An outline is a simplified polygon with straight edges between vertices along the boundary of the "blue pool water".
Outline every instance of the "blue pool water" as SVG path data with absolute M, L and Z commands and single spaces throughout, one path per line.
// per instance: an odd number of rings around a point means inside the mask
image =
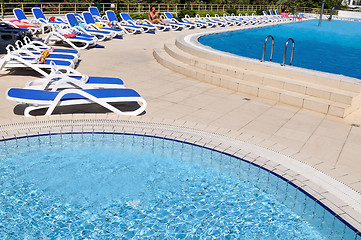
M 262 56 L 264 41 L 268 35 L 273 35 L 275 40 L 273 59 L 274 62 L 282 63 L 285 44 L 288 38 L 293 38 L 295 42 L 294 56 L 292 65 L 303 68 L 343 75 L 356 78 L 361 79 L 361 67 L 360 63 L 361 49 L 361 22 L 342 21 L 334 20 L 330 22 L 324 20 L 319 28 L 318 25 L 318 20 L 307 21 L 271 26 L 207 35 L 200 37 L 199 42 L 218 50 L 232 53 L 237 55 L 261 60 Z M 270 60 L 271 43 L 271 39 L 269 39 L 265 56 L 266 61 Z M 289 65 L 292 46 L 292 44 L 289 44 L 285 63 Z
M 147 239 L 204 239 L 208 237 L 216 239 L 356 239 L 357 235 L 353 230 L 311 198 L 286 181 L 267 171 L 235 157 L 190 144 L 155 137 L 115 134 L 66 134 L 40 136 L 4 141 L 0 141 L 0 239 L 117 239 L 124 238 Z

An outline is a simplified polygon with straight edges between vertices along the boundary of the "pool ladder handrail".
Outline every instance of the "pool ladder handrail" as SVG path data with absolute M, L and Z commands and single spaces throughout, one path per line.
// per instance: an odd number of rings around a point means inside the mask
M 262 58 L 261 62 L 264 62 L 264 59 L 266 47 L 267 42 L 270 37 L 272 38 L 272 44 L 270 57 L 270 61 L 272 61 L 273 54 L 274 44 L 274 37 L 271 35 L 269 35 L 265 38 L 263 51 Z
M 285 66 L 285 61 L 287 49 L 289 41 L 292 41 L 292 49 L 290 63 L 289 65 L 291 66 L 292 64 L 294 52 L 295 43 L 293 38 L 289 38 L 286 42 L 284 52 L 283 58 L 283 62 L 282 62 L 281 66 Z

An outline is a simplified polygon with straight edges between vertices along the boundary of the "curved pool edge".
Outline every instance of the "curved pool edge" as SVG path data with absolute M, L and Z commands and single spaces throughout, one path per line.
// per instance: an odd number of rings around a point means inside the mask
M 291 22 L 286 22 L 284 23 L 276 23 L 264 25 L 256 26 L 244 26 L 231 29 L 214 29 L 209 31 L 205 31 L 200 33 L 194 33 L 181 35 L 176 38 L 176 41 L 182 42 L 195 50 L 201 51 L 205 53 L 208 57 L 212 58 L 211 54 L 216 56 L 213 60 L 220 60 L 225 63 L 235 65 L 239 61 L 252 65 L 256 65 L 271 68 L 277 71 L 280 70 L 285 70 L 288 72 L 296 72 L 301 74 L 305 74 L 316 77 L 329 79 L 337 81 L 341 81 L 347 83 L 352 83 L 361 84 L 361 79 L 359 79 L 342 75 L 329 73 L 320 71 L 302 68 L 294 66 L 287 66 L 289 65 L 282 66 L 278 63 L 266 61 L 262 62 L 258 59 L 254 59 L 240 56 L 230 53 L 217 50 L 202 44 L 197 40 L 202 36 L 211 34 L 215 34 L 225 32 L 235 31 L 245 29 L 258 28 L 272 26 L 272 25 L 287 24 Z M 235 61 L 236 63 L 232 63 Z
M 228 132 L 224 129 L 212 129 L 206 128 L 199 130 L 203 127 L 190 124 L 179 123 L 162 119 L 159 123 L 151 119 L 142 118 L 136 121 L 133 119 L 119 119 L 117 116 L 113 118 L 109 114 L 105 119 L 98 115 L 92 118 L 87 115 L 87 119 L 82 119 L 70 117 L 37 117 L 36 121 L 33 119 L 24 119 L 24 121 L 18 121 L 0 125 L 0 137 L 1 141 L 31 136 L 55 134 L 82 133 L 121 133 L 152 136 L 185 142 L 218 151 L 242 159 L 260 167 L 275 174 L 310 196 L 327 208 L 336 216 L 343 221 L 357 232 L 361 232 L 361 195 L 346 185 L 314 168 L 296 159 L 266 148 L 254 144 L 249 141 L 245 141 L 229 135 L 238 135 L 243 133 L 232 133 Z

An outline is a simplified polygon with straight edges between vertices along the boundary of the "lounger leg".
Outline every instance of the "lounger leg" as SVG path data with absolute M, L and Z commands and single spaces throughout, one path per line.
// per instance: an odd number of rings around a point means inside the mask
M 29 117 L 33 115 L 30 114 L 31 111 L 39 109 L 47 108 L 47 106 L 30 106 L 26 107 L 24 111 L 24 115 L 25 117 Z
M 143 112 L 146 108 L 147 104 L 145 100 L 144 99 L 140 97 L 130 98 L 124 98 L 122 102 L 141 102 L 142 106 L 136 110 L 131 112 L 123 112 L 106 102 L 102 100 L 97 98 L 92 95 L 81 90 L 75 89 L 68 89 L 60 92 L 56 97 L 50 106 L 45 115 L 48 116 L 52 114 L 55 108 L 59 105 L 62 98 L 64 96 L 68 94 L 73 94 L 75 93 L 81 95 L 85 97 L 91 101 L 98 104 L 115 113 L 121 115 L 138 115 Z

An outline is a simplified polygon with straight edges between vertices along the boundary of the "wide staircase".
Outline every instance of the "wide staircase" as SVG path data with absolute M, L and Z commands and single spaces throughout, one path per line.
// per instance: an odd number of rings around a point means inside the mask
M 189 77 L 221 87 L 255 96 L 272 100 L 342 118 L 354 111 L 360 108 L 361 100 L 360 92 L 361 90 L 361 81 L 354 79 L 341 76 L 333 76 L 329 77 L 329 74 L 315 73 L 310 73 L 287 66 L 283 67 L 275 63 L 261 63 L 251 60 L 229 56 L 221 53 L 215 54 L 198 47 L 184 40 L 184 37 L 178 37 L 175 42 L 164 44 L 164 48 L 160 49 L 154 49 L 153 54 L 156 60 L 164 66 L 174 71 L 185 75 Z

